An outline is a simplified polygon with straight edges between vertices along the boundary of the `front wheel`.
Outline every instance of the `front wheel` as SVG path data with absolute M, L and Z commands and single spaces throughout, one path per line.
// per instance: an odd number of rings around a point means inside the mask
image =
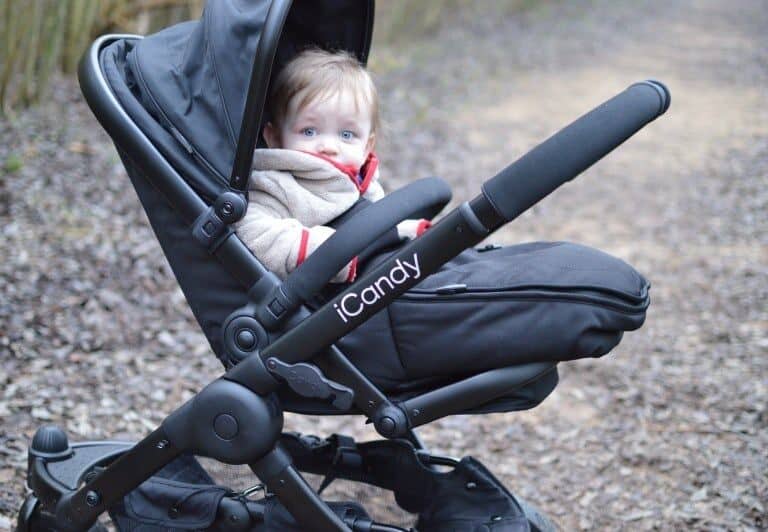
M 38 499 L 34 494 L 30 494 L 24 501 L 18 513 L 16 532 L 56 532 L 60 529 L 50 515 L 41 512 L 41 507 Z M 87 532 L 108 532 L 107 528 L 97 522 Z
M 34 495 L 30 494 L 24 501 L 20 509 L 18 514 L 16 532 L 31 532 L 34 530 L 33 525 L 38 519 L 37 512 L 38 504 L 38 500 Z

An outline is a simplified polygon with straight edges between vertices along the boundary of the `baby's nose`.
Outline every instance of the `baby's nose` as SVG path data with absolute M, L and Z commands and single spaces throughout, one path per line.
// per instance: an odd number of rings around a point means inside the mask
M 318 151 L 322 154 L 329 154 L 333 155 L 338 153 L 338 147 L 337 142 L 327 138 L 325 139 L 320 139 L 318 143 Z

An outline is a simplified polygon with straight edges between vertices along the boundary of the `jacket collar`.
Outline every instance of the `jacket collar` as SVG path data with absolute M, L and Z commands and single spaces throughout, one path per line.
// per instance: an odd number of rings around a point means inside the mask
M 374 177 L 378 168 L 379 161 L 374 152 L 370 152 L 362 166 L 358 168 L 353 165 L 343 165 L 324 155 L 311 152 L 304 152 L 321 159 L 331 164 L 336 168 L 349 177 L 358 189 L 361 194 L 365 193 Z

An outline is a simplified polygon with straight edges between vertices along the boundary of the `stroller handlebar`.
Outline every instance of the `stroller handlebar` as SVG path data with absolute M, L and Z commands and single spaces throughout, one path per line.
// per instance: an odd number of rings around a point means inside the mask
M 492 231 L 515 218 L 564 183 L 572 179 L 613 150 L 644 126 L 665 112 L 670 105 L 670 93 L 664 85 L 656 81 L 644 81 L 635 84 L 578 119 L 539 145 L 483 184 L 481 198 L 485 199 L 495 213 L 490 217 L 496 220 L 487 230 Z M 428 178 L 413 182 L 373 204 L 344 224 L 286 279 L 282 286 L 283 293 L 292 304 L 297 305 L 307 301 L 320 291 L 351 259 L 400 221 L 417 216 L 425 216 L 424 212 L 432 210 L 431 215 L 437 214 L 451 198 L 450 188 L 439 178 Z
M 654 120 L 668 109 L 671 99 L 668 89 L 658 81 L 648 80 L 633 84 L 625 90 L 581 117 L 540 144 L 483 184 L 482 189 L 484 195 L 504 220 L 511 221 L 564 183 L 571 180 L 605 156 L 648 123 Z

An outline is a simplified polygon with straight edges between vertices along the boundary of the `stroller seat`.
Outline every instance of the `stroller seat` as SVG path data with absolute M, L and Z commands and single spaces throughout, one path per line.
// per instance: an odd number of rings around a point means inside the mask
M 265 274 L 241 241 L 231 238 L 227 243 L 238 249 L 229 253 L 244 259 L 239 271 L 245 282 L 233 276 L 225 264 L 189 238 L 188 224 L 156 189 L 153 181 L 140 165 L 148 163 L 185 178 L 175 183 L 192 184 L 192 189 L 182 187 L 170 193 L 196 204 L 199 198 L 210 201 L 220 192 L 221 184 L 215 183 L 200 165 L 196 156 L 179 143 L 173 132 L 147 110 L 147 106 L 137 93 L 137 83 L 128 67 L 128 55 L 143 37 L 133 35 L 106 35 L 94 43 L 92 49 L 101 71 L 80 69 L 83 79 L 99 85 L 98 97 L 108 105 L 105 110 L 111 111 L 107 118 L 119 134 L 134 133 L 142 142 L 141 153 L 130 155 L 116 142 L 119 154 L 172 269 L 195 315 L 215 352 L 226 366 L 233 364 L 226 357 L 226 346 L 222 336 L 222 325 L 231 313 L 248 303 L 247 287 L 254 283 L 253 279 Z M 526 409 L 537 406 L 557 385 L 556 361 L 543 361 L 536 364 L 505 365 L 444 375 L 394 380 L 389 376 L 377 376 L 376 368 L 368 376 L 396 400 L 405 400 L 464 380 L 469 377 L 497 369 L 492 380 L 499 383 L 494 387 L 485 389 L 489 402 L 467 409 L 464 413 L 484 413 Z M 327 401 L 303 397 L 287 387 L 278 391 L 286 411 L 308 414 L 330 415 L 354 413 L 355 410 L 341 411 Z M 387 367 L 391 353 L 374 353 L 362 346 L 371 355 L 366 358 L 374 368 Z M 368 326 L 362 334 L 346 340 L 348 344 L 354 344 L 366 335 L 376 334 Z M 377 346 L 375 337 L 364 345 Z M 368 369 L 365 361 L 358 361 L 358 366 Z M 373 320 L 374 325 L 379 323 L 382 316 Z
M 499 370 L 506 375 L 488 403 L 470 408 L 467 413 L 517 410 L 535 407 L 553 390 L 557 382 L 556 362 L 587 356 L 602 356 L 619 342 L 623 331 L 641 327 L 649 301 L 647 282 L 625 263 L 592 249 L 568 243 L 537 243 L 501 248 L 491 246 L 463 253 L 336 344 L 373 383 L 400 401 L 488 371 Z M 99 94 L 109 90 L 115 97 L 116 132 L 137 127 L 146 141 L 142 147 L 142 160 L 154 160 L 167 171 L 172 167 L 193 190 L 186 190 L 186 196 L 197 195 L 210 203 L 225 189 L 223 178 L 213 179 L 208 165 L 199 163 L 204 158 L 158 108 L 146 83 L 140 83 L 135 48 L 142 39 L 137 36 L 106 36 L 97 44 L 102 80 Z M 118 142 L 118 149 L 156 234 L 193 311 L 220 360 L 230 366 L 220 328 L 232 312 L 246 305 L 253 277 L 242 283 L 232 278 L 225 265 L 184 236 L 188 230 L 185 222 L 158 196 L 133 156 L 121 151 Z M 337 414 L 341 412 L 325 401 L 306 400 L 288 388 L 280 391 L 286 410 L 314 414 Z M 452 328 L 454 337 L 477 338 L 465 352 L 449 355 L 452 335 L 424 335 L 427 328 Z M 568 321 L 567 335 L 553 335 L 551 326 Z M 430 322 L 422 316 L 432 314 L 436 305 L 444 310 Z M 237 240 L 238 256 L 251 253 Z M 616 286 L 625 286 L 624 293 L 611 289 Z M 397 333 L 391 332 L 393 321 L 398 323 Z M 382 259 L 371 260 L 369 269 Z M 491 339 L 482 331 L 494 331 Z M 543 378 L 531 380 L 531 373 Z
M 202 20 L 179 24 L 146 39 L 132 35 L 106 35 L 95 42 L 79 64 L 79 80 L 87 102 L 112 139 L 173 272 L 205 336 L 226 370 L 136 445 L 70 444 L 61 429 L 41 427 L 30 446 L 29 486 L 34 491 L 21 510 L 19 530 L 87 530 L 101 513 L 110 510 L 117 521 L 172 529 L 178 517 L 194 529 L 404 532 L 402 528 L 374 523 L 358 504 L 326 504 L 298 472 L 304 471 L 365 482 L 392 490 L 400 506 L 419 515 L 419 530 L 548 530 L 552 527 L 507 490 L 479 462 L 431 456 L 413 430 L 444 416 L 520 410 L 537 406 L 558 385 L 557 362 L 606 353 L 618 343 L 624 331 L 641 327 L 648 304 L 648 282 L 626 263 L 593 249 L 568 243 L 530 243 L 517 246 L 474 248 L 487 236 L 594 163 L 669 108 L 669 91 L 655 80 L 637 83 L 582 117 L 483 184 L 481 193 L 445 215 L 422 236 L 370 258 L 354 283 L 327 294 L 326 284 L 345 265 L 403 219 L 436 216 L 450 201 L 450 189 L 439 178 L 422 179 L 392 193 L 340 223 L 333 234 L 283 281 L 263 267 L 232 229 L 245 212 L 250 166 L 262 123 L 264 101 L 274 72 L 304 46 L 349 50 L 365 63 L 372 38 L 373 1 L 347 0 L 209 0 Z M 322 440 L 282 433 L 284 411 L 315 414 L 362 414 L 386 440 L 358 445 L 341 436 Z M 190 455 L 206 456 L 228 464 L 248 464 L 275 499 L 254 500 L 213 484 Z M 413 275 L 392 275 L 406 261 L 413 261 Z M 137 501 L 148 507 L 145 515 L 126 515 Z M 454 468 L 449 475 L 436 468 L 440 465 Z M 185 483 L 180 472 L 191 472 Z

